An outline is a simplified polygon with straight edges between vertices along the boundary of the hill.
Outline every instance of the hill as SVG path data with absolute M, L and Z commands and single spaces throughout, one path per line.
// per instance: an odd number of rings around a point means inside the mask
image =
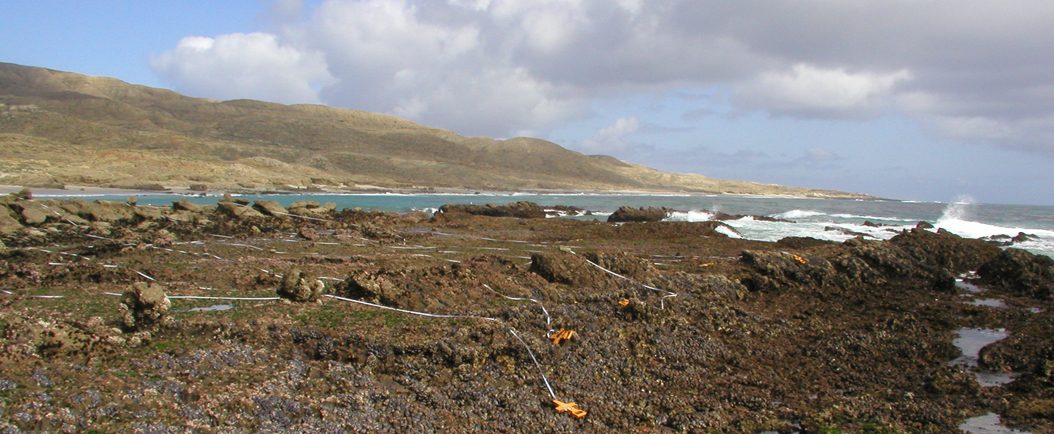
M 214 190 L 360 189 L 365 186 L 402 189 L 633 191 L 682 191 L 686 192 L 833 197 L 868 197 L 856 194 L 746 182 L 718 180 L 699 175 L 666 173 L 606 156 L 583 155 L 542 139 L 522 138 L 503 140 L 459 135 L 387 115 L 315 105 L 286 105 L 248 100 L 217 101 L 183 96 L 173 91 L 129 84 L 118 80 L 0 62 L 0 184 L 37 186 L 84 185 L 149 188 L 187 187 Z

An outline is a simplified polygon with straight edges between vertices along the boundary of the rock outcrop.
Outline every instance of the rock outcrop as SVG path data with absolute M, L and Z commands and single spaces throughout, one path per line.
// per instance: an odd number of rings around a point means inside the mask
M 660 208 L 656 207 L 646 207 L 635 208 L 624 206 L 619 208 L 607 218 L 607 222 L 654 222 L 661 221 L 667 218 L 672 214 L 673 210 L 665 207 Z
M 122 317 L 123 325 L 130 330 L 148 330 L 162 323 L 169 313 L 171 302 L 160 285 L 154 283 L 136 282 L 124 294 L 121 300 L 121 304 L 125 311 Z

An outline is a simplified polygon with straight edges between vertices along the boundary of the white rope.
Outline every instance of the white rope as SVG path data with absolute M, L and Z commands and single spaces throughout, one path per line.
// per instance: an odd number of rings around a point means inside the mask
M 484 287 L 498 295 L 502 297 L 510 300 L 519 301 L 530 301 L 536 303 L 542 310 L 546 317 L 546 327 L 550 329 L 549 331 L 550 333 L 554 330 L 551 329 L 551 318 L 547 310 L 542 303 L 534 299 L 530 298 L 520 298 L 507 296 L 497 292 L 488 285 L 487 284 L 483 284 Z
M 436 314 L 427 313 L 407 310 L 376 304 L 329 294 L 324 294 L 325 297 L 333 298 L 339 300 L 388 310 L 411 314 L 429 317 L 440 318 L 469 319 L 480 319 L 490 321 L 498 321 L 497 319 L 488 317 L 465 315 L 458 315 Z
M 29 295 L 24 297 L 32 298 L 55 299 L 59 299 L 64 298 L 64 296 L 50 295 Z M 11 291 L 5 290 L 0 290 L 0 292 L 10 295 L 14 295 L 15 293 Z
M 664 300 L 671 297 L 675 297 L 678 295 L 672 292 L 644 284 L 633 279 L 619 274 L 605 268 L 595 263 L 584 257 L 583 258 L 586 262 L 599 269 L 611 275 L 637 284 L 645 288 L 662 293 L 666 293 L 666 295 L 660 298 L 660 309 L 664 309 Z M 573 250 L 569 250 L 570 253 L 577 255 Z
M 404 313 L 428 317 L 441 318 L 470 319 L 478 319 L 500 323 L 497 319 L 488 317 L 467 315 L 455 315 L 433 314 L 402 309 L 395 308 L 353 299 L 327 294 L 323 296 L 343 301 Z M 507 325 L 503 324 L 510 333 L 519 340 L 526 350 L 535 364 L 544 383 L 548 391 L 554 400 L 558 399 L 553 390 L 542 367 L 528 345 L 513 328 Z
M 277 214 L 298 218 L 302 218 L 304 219 L 317 221 L 328 222 L 336 223 L 336 221 L 332 220 L 317 218 L 310 217 L 287 213 L 272 211 L 272 213 Z
M 268 301 L 279 300 L 281 297 L 260 297 L 256 298 L 252 297 L 224 297 L 202 296 L 190 296 L 168 295 L 167 298 L 172 299 L 188 299 L 211 300 L 228 300 L 251 301 Z M 103 295 L 118 296 L 124 296 L 120 293 L 104 292 Z

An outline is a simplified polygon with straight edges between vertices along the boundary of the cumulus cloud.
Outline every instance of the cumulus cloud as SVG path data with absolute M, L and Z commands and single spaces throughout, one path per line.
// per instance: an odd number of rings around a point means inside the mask
M 215 37 L 186 37 L 179 42 L 175 49 L 150 58 L 150 66 L 164 80 L 174 84 L 176 90 L 191 95 L 220 99 L 252 98 L 284 103 L 320 103 L 318 96 L 313 86 L 332 81 L 332 77 L 328 74 L 321 53 L 301 50 L 280 42 L 278 36 L 262 33 L 237 33 Z
M 640 120 L 635 116 L 618 118 L 613 124 L 598 130 L 592 135 L 581 142 L 579 146 L 588 152 L 600 152 L 609 153 L 629 147 L 629 144 L 625 141 L 624 137 L 640 130 Z
M 278 25 L 272 34 L 236 34 L 184 39 L 177 47 L 153 58 L 151 67 L 178 90 L 220 98 L 243 97 L 302 102 L 317 102 L 395 114 L 462 133 L 498 136 L 545 132 L 568 121 L 588 116 L 591 101 L 646 92 L 720 87 L 730 92 L 734 110 L 752 110 L 801 118 L 868 119 L 890 113 L 915 118 L 931 126 L 935 135 L 958 140 L 973 140 L 1027 151 L 1054 154 L 1054 51 L 1047 46 L 1054 35 L 1054 3 L 1044 0 L 1023 0 L 1010 4 L 993 0 L 929 1 L 736 0 L 732 1 L 662 0 L 324 0 L 304 14 L 301 0 L 279 0 L 272 9 Z
M 788 72 L 764 72 L 754 81 L 740 87 L 736 100 L 741 104 L 779 114 L 785 114 L 802 117 L 855 118 L 878 116 L 884 107 L 888 107 L 893 101 L 893 91 L 896 84 L 911 78 L 911 74 L 906 70 L 883 74 L 873 73 L 849 73 L 842 69 L 822 69 L 806 64 L 797 64 Z

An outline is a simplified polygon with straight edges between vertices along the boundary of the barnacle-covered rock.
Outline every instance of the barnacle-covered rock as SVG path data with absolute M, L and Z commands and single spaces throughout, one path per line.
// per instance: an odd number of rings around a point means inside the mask
M 169 313 L 171 302 L 160 285 L 153 283 L 137 282 L 123 295 L 121 303 L 125 310 L 122 320 L 123 324 L 127 329 L 136 330 L 149 329 L 163 322 Z

